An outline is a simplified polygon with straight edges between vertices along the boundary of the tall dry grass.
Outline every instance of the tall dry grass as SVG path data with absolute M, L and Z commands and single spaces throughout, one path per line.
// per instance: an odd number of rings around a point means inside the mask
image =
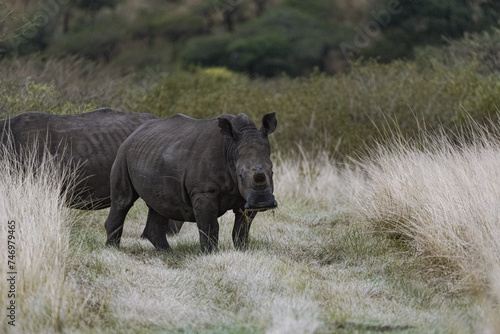
M 0 293 L 3 312 L 0 328 L 3 333 L 49 333 L 61 331 L 64 323 L 69 322 L 79 302 L 71 282 L 67 281 L 66 268 L 70 253 L 69 233 L 74 214 L 64 206 L 64 186 L 71 177 L 70 172 L 62 171 L 48 155 L 42 162 L 36 161 L 34 152 L 27 150 L 21 159 L 6 146 L 1 145 L 0 150 L 0 216 L 2 221 L 0 227 L 1 250 L 0 263 L 2 275 L 0 282 Z M 15 327 L 9 324 L 5 315 L 5 309 L 10 302 L 15 301 Z M 16 273 L 14 287 L 7 280 L 7 271 Z M 13 236 L 11 248 L 14 252 L 8 253 L 8 236 Z M 15 221 L 14 229 L 8 229 L 7 221 Z M 8 268 L 8 259 L 15 263 L 14 268 Z
M 344 176 L 340 175 L 344 168 L 336 163 L 325 153 L 315 156 L 309 154 L 299 146 L 298 154 L 296 159 L 285 159 L 278 157 L 275 169 L 275 191 L 283 203 L 293 203 L 294 206 L 299 205 L 303 206 L 329 208 L 340 210 L 344 207 L 345 196 L 343 195 L 350 191 L 345 187 L 351 187 L 343 181 Z
M 366 177 L 364 185 L 351 193 L 351 210 L 360 219 L 371 222 L 376 229 L 401 237 L 423 256 L 431 257 L 460 275 L 462 288 L 475 289 L 486 292 L 491 314 L 497 313 L 500 299 L 500 147 L 499 127 L 494 125 L 488 129 L 472 124 L 464 133 L 451 140 L 445 135 L 423 136 L 413 144 L 399 139 L 387 146 L 379 146 L 370 158 L 360 162 L 360 168 Z M 499 330 L 500 324 L 497 319 L 490 325 Z

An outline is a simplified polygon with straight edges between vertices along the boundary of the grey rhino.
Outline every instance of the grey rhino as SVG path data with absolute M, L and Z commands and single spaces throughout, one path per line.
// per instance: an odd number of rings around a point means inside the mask
M 120 146 L 111 173 L 111 208 L 105 224 L 107 235 L 107 245 L 119 247 L 125 218 L 133 203 L 140 197 L 145 201 L 149 209 L 144 235 L 157 249 L 170 250 L 165 234 L 166 227 L 165 218 L 181 221 L 197 222 L 202 252 L 210 252 L 217 249 L 219 225 L 216 218 L 233 209 L 235 219 L 232 236 L 235 247 L 241 249 L 247 247 L 249 230 L 253 219 L 258 211 L 275 208 L 277 203 L 273 194 L 273 176 L 268 135 L 274 132 L 277 126 L 275 113 L 264 115 L 260 131 L 246 114 L 223 115 L 216 118 L 203 120 L 191 118 L 180 114 L 161 120 L 153 120 L 142 125 Z
M 79 209 L 97 210 L 109 207 L 111 203 L 110 198 L 110 171 L 118 149 L 122 142 L 140 125 L 149 120 L 158 119 L 155 115 L 147 113 L 127 113 L 107 108 L 101 108 L 87 113 L 68 115 L 56 115 L 37 112 L 25 113 L 0 122 L 0 142 L 9 149 L 13 149 L 21 158 L 21 151 L 35 148 L 38 156 L 36 160 L 41 161 L 45 152 L 56 158 L 58 162 L 71 168 L 78 168 L 75 188 L 68 206 Z M 182 226 L 182 222 L 170 220 L 167 224 L 166 233 L 173 234 L 178 232 Z
M 87 113 L 68 115 L 56 115 L 37 112 L 25 113 L 0 122 L 1 136 L 1 142 L 21 157 L 21 151 L 26 150 L 36 149 L 37 160 L 41 161 L 45 152 L 56 158 L 58 162 L 71 168 L 78 168 L 76 187 L 69 206 L 80 209 L 102 209 L 110 206 L 110 198 L 109 176 L 114 159 L 121 143 L 139 126 L 149 120 L 158 118 L 152 114 L 126 113 L 106 108 L 102 108 Z

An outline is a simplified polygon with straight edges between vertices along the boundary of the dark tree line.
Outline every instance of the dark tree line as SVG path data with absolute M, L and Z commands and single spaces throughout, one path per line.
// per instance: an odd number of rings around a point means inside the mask
M 5 0 L 16 9 L 9 18 L 0 23 L 0 55 L 5 57 L 40 52 L 50 56 L 73 54 L 95 60 L 102 60 L 135 67 L 167 61 L 174 62 L 179 61 L 185 65 L 224 66 L 236 71 L 246 72 L 254 76 L 273 76 L 283 73 L 293 76 L 306 74 L 315 69 L 337 72 L 355 57 L 374 57 L 386 62 L 400 58 L 412 58 L 415 48 L 424 45 L 443 45 L 448 40 L 459 39 L 467 32 L 483 31 L 499 24 L 500 0 L 375 0 L 365 7 L 341 6 L 331 0 L 198 0 L 189 4 L 176 0 L 149 2 L 149 7 L 127 18 L 112 10 L 120 5 L 126 5 L 125 0 L 50 0 L 46 1 L 24 0 L 21 4 L 13 0 Z

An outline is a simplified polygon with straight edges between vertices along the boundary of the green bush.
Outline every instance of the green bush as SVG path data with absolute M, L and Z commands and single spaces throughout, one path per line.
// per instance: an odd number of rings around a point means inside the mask
M 134 73 L 150 68 L 162 67 L 166 68 L 171 66 L 172 54 L 172 47 L 167 43 L 157 43 L 153 45 L 136 48 L 131 48 L 121 51 L 116 57 L 111 60 L 111 64 L 119 67 L 122 73 L 128 73 L 132 72 Z
M 284 36 L 273 32 L 265 33 L 254 37 L 243 38 L 230 43 L 227 48 L 227 51 L 230 55 L 228 66 L 232 69 L 237 71 L 263 75 L 268 77 L 277 75 L 283 72 L 290 73 L 293 69 L 288 60 L 288 56 L 292 50 L 290 44 Z
M 245 89 L 250 82 L 246 77 L 229 71 L 225 69 L 216 68 L 215 72 L 213 67 L 205 70 L 199 69 L 191 72 L 183 71 L 174 73 L 166 77 L 142 98 L 144 99 L 139 104 L 139 111 L 144 112 L 151 112 L 163 117 L 178 113 L 186 114 L 193 117 L 204 118 L 214 117 L 222 112 L 224 103 L 229 99 L 236 98 L 235 90 Z M 225 113 L 233 113 L 238 112 L 238 110 L 226 110 Z
M 4 81 L 0 80 L 0 119 L 4 119 L 8 117 L 12 117 L 25 112 L 32 111 L 48 112 L 56 114 L 67 114 L 87 111 L 96 108 L 91 104 L 85 104 L 77 105 L 65 100 L 61 98 L 61 94 L 51 85 L 37 83 L 28 79 L 22 87 L 11 81 Z
M 367 50 L 366 55 L 375 55 L 386 61 L 397 59 L 403 56 L 409 58 L 413 55 L 413 49 L 418 46 L 429 45 L 443 45 L 446 39 L 461 39 L 466 32 L 480 32 L 498 24 L 498 16 L 500 12 L 500 3 L 496 1 L 488 1 L 476 0 L 468 1 L 446 0 L 423 0 L 419 1 L 405 0 L 400 1 L 386 0 L 384 10 L 394 8 L 389 20 L 383 30 L 382 40 L 376 42 L 371 50 Z M 387 52 L 393 50 L 397 51 L 393 53 Z M 395 2 L 398 6 L 394 7 Z
M 334 44 L 339 33 L 330 26 L 322 23 L 313 17 L 290 8 L 281 8 L 239 27 L 234 34 L 201 38 L 191 41 L 181 53 L 180 57 L 184 64 L 194 64 L 206 66 L 228 66 L 231 70 L 246 72 L 255 76 L 273 76 L 283 72 L 292 76 L 310 73 L 313 68 L 321 65 L 324 50 L 327 44 Z M 206 56 L 205 51 L 209 49 L 213 49 Z
M 180 51 L 179 58 L 184 65 L 208 66 L 226 66 L 229 60 L 229 56 L 226 51 L 230 40 L 230 35 L 223 34 L 225 35 L 217 35 L 200 37 L 194 38 L 187 42 L 185 47 Z
M 416 55 L 416 59 L 426 59 L 430 57 L 436 59 L 441 63 L 453 66 L 461 65 L 465 65 L 475 61 L 478 63 L 479 69 L 482 74 L 488 74 L 494 72 L 500 72 L 500 29 L 495 28 L 490 31 L 479 33 L 466 33 L 463 39 L 457 40 L 448 40 L 448 45 L 442 48 L 432 47 L 428 46 L 417 50 Z
M 186 14 L 181 15 L 171 15 L 164 18 L 164 20 L 158 21 L 156 24 L 156 28 L 161 35 L 172 42 L 176 42 L 185 40 L 204 33 L 205 31 L 205 27 L 202 18 L 192 15 Z
M 72 5 L 73 5 L 81 9 L 92 13 L 96 13 L 100 10 L 107 7 L 109 8 L 113 8 L 121 2 L 121 0 L 72 0 Z
M 124 42 L 127 36 L 125 30 L 123 29 L 124 23 L 118 16 L 111 16 L 90 26 L 85 25 L 76 27 L 67 33 L 58 36 L 53 42 L 48 50 L 49 54 L 60 56 L 71 54 L 72 55 L 78 55 L 93 60 L 101 60 L 110 61 L 120 43 Z
M 137 39 L 147 39 L 151 45 L 155 39 L 162 38 L 172 42 L 177 42 L 184 41 L 195 36 L 203 34 L 205 31 L 205 26 L 202 18 L 195 15 L 187 14 L 166 14 L 162 11 L 158 12 L 143 12 L 130 27 L 131 35 Z
M 292 8 L 296 10 L 310 15 L 323 21 L 327 21 L 336 22 L 342 19 L 344 13 L 339 7 L 336 1 L 312 0 L 305 1 L 301 0 L 287 0 L 283 3 L 285 7 Z
M 0 56 L 12 56 L 25 55 L 33 53 L 43 52 L 48 47 L 57 27 L 57 17 L 51 17 L 37 9 L 30 9 L 21 16 L 10 13 L 5 15 L 1 14 L 0 19 L 5 19 L 5 22 L 0 21 Z

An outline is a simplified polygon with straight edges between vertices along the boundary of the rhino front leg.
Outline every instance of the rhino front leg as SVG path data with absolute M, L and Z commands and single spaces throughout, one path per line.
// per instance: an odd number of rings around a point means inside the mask
M 233 243 L 236 249 L 242 250 L 246 249 L 248 245 L 248 241 L 249 231 L 253 220 L 257 212 L 253 211 L 244 213 L 240 210 L 234 210 L 235 216 L 235 220 L 233 229 L 232 233 Z
M 218 241 L 219 225 L 217 220 L 218 210 L 218 200 L 214 199 L 213 194 L 210 193 L 206 194 L 198 194 L 192 197 L 193 209 L 194 213 L 200 236 L 201 252 L 209 253 L 217 250 L 218 246 Z
M 162 216 L 153 209 L 149 207 L 148 215 L 146 225 L 142 237 L 146 238 L 154 245 L 156 249 L 168 251 L 172 250 L 166 239 L 166 234 L 168 229 L 168 225 L 169 219 Z

